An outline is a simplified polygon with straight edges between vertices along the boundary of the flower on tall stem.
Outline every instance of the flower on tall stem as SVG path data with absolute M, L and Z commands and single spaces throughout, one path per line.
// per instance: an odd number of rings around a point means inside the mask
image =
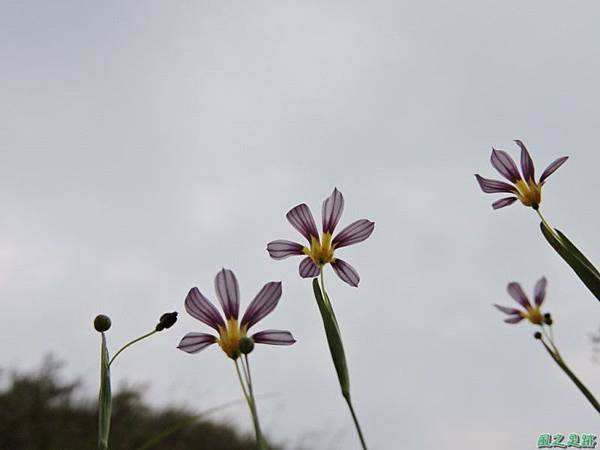
M 535 172 L 533 160 L 523 142 L 519 140 L 514 140 L 521 150 L 521 174 L 514 161 L 508 153 L 502 150 L 492 149 L 491 159 L 491 163 L 498 172 L 512 184 L 502 181 L 484 178 L 478 174 L 474 175 L 484 193 L 508 193 L 513 195 L 496 201 L 492 205 L 493 209 L 498 209 L 510 205 L 519 199 L 523 205 L 537 209 L 541 201 L 541 197 L 542 187 L 545 183 L 547 178 L 559 168 L 569 158 L 566 156 L 560 157 L 551 163 L 543 172 L 537 182 L 535 180 Z
M 282 259 L 295 255 L 305 256 L 300 263 L 299 268 L 300 277 L 313 279 L 313 291 L 321 316 L 329 349 L 342 393 L 350 412 L 363 450 L 368 448 L 351 400 L 349 376 L 341 332 L 331 303 L 324 284 L 324 266 L 330 263 L 338 276 L 349 285 L 357 287 L 360 280 L 358 273 L 350 264 L 334 256 L 336 250 L 365 240 L 373 233 L 375 223 L 365 219 L 360 219 L 347 226 L 334 236 L 334 232 L 343 212 L 345 198 L 335 187 L 333 193 L 322 203 L 322 235 L 320 236 L 314 219 L 309 207 L 303 203 L 292 208 L 286 216 L 291 225 L 299 231 L 309 243 L 308 247 L 292 241 L 276 240 L 268 243 L 267 250 L 273 259 Z
M 215 276 L 215 291 L 224 314 L 224 318 L 212 303 L 195 287 L 190 290 L 184 302 L 186 311 L 193 317 L 216 330 L 217 335 L 199 332 L 191 332 L 184 335 L 177 348 L 188 353 L 197 353 L 211 345 L 217 343 L 226 355 L 233 360 L 238 378 L 250 410 L 255 430 L 257 442 L 260 449 L 266 449 L 266 445 L 260 429 L 249 364 L 248 355 L 254 348 L 254 343 L 276 345 L 290 345 L 296 342 L 289 331 L 272 329 L 260 331 L 249 336 L 249 329 L 273 311 L 276 307 L 282 295 L 282 282 L 269 282 L 264 285 L 249 305 L 240 321 L 238 321 L 240 304 L 238 282 L 232 270 L 223 269 Z M 242 368 L 240 372 L 240 360 Z
M 579 379 L 566 364 L 555 343 L 552 329 L 553 319 L 549 313 L 542 314 L 540 309 L 545 298 L 547 281 L 543 276 L 536 284 L 534 291 L 534 305 L 532 305 L 519 283 L 513 282 L 508 284 L 507 289 L 510 296 L 524 308 L 522 310 L 498 305 L 493 305 L 498 309 L 509 316 L 505 321 L 510 324 L 515 324 L 525 319 L 535 325 L 541 327 L 534 333 L 534 338 L 540 341 L 544 348 L 555 362 L 573 382 L 599 414 L 600 412 L 600 404 L 589 390 Z
M 358 272 L 349 264 L 343 260 L 334 256 L 335 250 L 364 241 L 373 233 L 375 223 L 366 219 L 356 220 L 333 236 L 336 227 L 341 217 L 344 207 L 344 199 L 342 194 L 336 187 L 332 193 L 322 204 L 322 232 L 321 237 L 310 209 L 305 203 L 300 204 L 291 209 L 286 216 L 291 225 L 302 234 L 308 242 L 308 246 L 296 242 L 285 240 L 276 240 L 268 243 L 267 250 L 270 256 L 275 259 L 283 259 L 293 255 L 304 256 L 299 266 L 299 275 L 304 278 L 312 278 L 317 277 L 324 266 L 330 263 L 338 276 L 345 282 L 354 287 L 358 286 L 360 279 Z
M 491 163 L 511 184 L 497 180 L 487 179 L 477 174 L 475 176 L 482 190 L 487 193 L 509 193 L 513 195 L 496 201 L 491 205 L 495 210 L 510 205 L 519 199 L 524 206 L 533 208 L 541 220 L 540 227 L 542 234 L 551 246 L 572 269 L 591 292 L 600 302 L 600 273 L 585 255 L 562 232 L 550 225 L 540 210 L 540 205 L 542 197 L 542 188 L 548 177 L 558 169 L 569 158 L 565 156 L 561 157 L 554 161 L 546 168 L 536 183 L 535 178 L 534 163 L 526 147 L 520 140 L 516 140 L 517 145 L 521 148 L 521 174 L 512 158 L 505 151 L 492 149 Z

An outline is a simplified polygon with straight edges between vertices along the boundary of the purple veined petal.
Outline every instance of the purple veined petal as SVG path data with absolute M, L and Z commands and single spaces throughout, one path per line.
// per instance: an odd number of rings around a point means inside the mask
M 267 244 L 267 250 L 269 254 L 272 258 L 277 260 L 284 259 L 290 256 L 297 255 L 302 255 L 304 254 L 303 250 L 304 248 L 301 244 L 294 242 L 286 240 L 275 240 Z
M 562 157 L 557 159 L 550 164 L 543 172 L 540 178 L 539 183 L 544 183 L 547 178 L 558 169 L 561 165 L 565 163 L 569 157 L 568 156 L 564 156 Z
M 247 308 L 241 322 L 242 326 L 246 325 L 246 330 L 250 328 L 269 314 L 275 309 L 282 294 L 282 282 L 269 282 L 263 286 Z
M 220 303 L 227 319 L 237 319 L 239 314 L 239 288 L 237 280 L 233 272 L 230 270 L 224 268 L 215 276 L 215 290 Z
M 214 305 L 205 297 L 201 293 L 197 287 L 193 287 L 189 292 L 185 300 L 184 305 L 187 312 L 193 317 L 218 331 L 219 331 L 219 327 L 225 327 L 225 324 L 221 315 Z
M 275 345 L 293 345 L 296 341 L 292 335 L 289 331 L 271 329 L 257 332 L 251 336 L 255 343 Z
M 300 204 L 289 211 L 286 216 L 291 225 L 295 228 L 307 239 L 310 244 L 311 241 L 311 235 L 318 239 L 319 235 L 314 219 L 309 207 L 305 204 Z
M 306 257 L 300 262 L 299 269 L 299 273 L 302 278 L 313 278 L 318 276 L 320 271 L 319 267 L 314 263 L 310 257 Z
M 492 164 L 500 174 L 510 181 L 516 183 L 521 177 L 518 171 L 518 169 L 513 159 L 504 151 L 500 150 L 492 149 L 491 160 L 490 158 Z
M 517 190 L 514 186 L 502 181 L 484 178 L 478 174 L 474 174 L 483 192 L 488 193 L 517 193 Z
M 341 231 L 333 238 L 332 243 L 336 248 L 340 248 L 364 241 L 371 235 L 374 230 L 375 223 L 365 219 L 360 219 L 350 224 Z
M 507 290 L 510 296 L 517 302 L 526 308 L 531 307 L 531 305 L 529 301 L 520 284 L 515 282 L 510 282 L 507 287 Z
M 206 333 L 190 332 L 185 335 L 180 342 L 177 348 L 188 353 L 196 353 L 213 344 L 218 340 L 215 336 Z
M 531 181 L 535 181 L 535 173 L 534 164 L 532 159 L 527 149 L 521 140 L 515 140 L 514 142 L 520 147 L 521 151 L 521 157 L 520 159 L 522 172 L 524 180 L 528 182 Z
M 495 307 L 502 312 L 509 315 L 514 315 L 519 314 L 520 316 L 520 311 L 517 309 L 494 304 L 493 306 Z
M 521 322 L 524 318 L 523 316 L 519 315 L 520 316 L 510 317 L 504 320 L 504 322 L 511 324 L 515 324 Z
M 349 264 L 338 258 L 333 262 L 331 264 L 337 275 L 345 282 L 353 287 L 357 287 L 359 283 L 360 279 L 358 272 Z
M 545 293 L 547 282 L 546 278 L 542 277 L 536 284 L 535 286 L 534 293 L 534 301 L 536 305 L 541 305 L 543 302 L 545 297 Z
M 333 232 L 341 217 L 344 207 L 344 198 L 340 191 L 339 191 L 335 187 L 332 193 L 323 203 L 322 208 L 322 222 L 323 232 L 333 233 Z
M 495 209 L 499 209 L 510 205 L 514 203 L 517 199 L 516 197 L 505 197 L 492 203 L 492 207 L 495 211 Z

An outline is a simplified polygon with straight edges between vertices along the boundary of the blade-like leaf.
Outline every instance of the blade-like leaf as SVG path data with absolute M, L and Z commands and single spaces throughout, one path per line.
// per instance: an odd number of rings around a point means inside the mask
M 540 225 L 541 230 L 544 236 L 549 243 L 557 252 L 571 267 L 586 286 L 599 301 L 600 299 L 600 274 L 594 266 L 564 234 L 558 230 L 554 229 L 555 233 L 542 222 Z
M 323 322 L 328 344 L 332 358 L 337 374 L 343 396 L 348 399 L 350 398 L 350 390 L 348 370 L 343 345 L 339 328 L 332 308 L 328 298 L 324 300 L 317 277 L 313 281 L 313 287 L 314 293 Z
M 98 408 L 99 408 L 99 435 L 98 446 L 99 450 L 108 450 L 108 443 L 110 428 L 112 402 L 110 378 L 109 357 L 105 336 L 102 332 L 101 356 L 100 373 L 100 384 Z

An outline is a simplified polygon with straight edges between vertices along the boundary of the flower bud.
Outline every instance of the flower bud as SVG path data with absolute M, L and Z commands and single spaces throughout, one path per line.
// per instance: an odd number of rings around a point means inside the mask
M 161 331 L 169 328 L 175 324 L 177 320 L 177 317 L 178 313 L 176 312 L 172 312 L 170 313 L 166 313 L 161 316 L 159 320 L 159 322 L 156 326 L 155 330 L 157 331 Z
M 111 325 L 111 320 L 107 315 L 99 314 L 94 320 L 94 328 L 99 332 L 104 332 L 110 329 Z
M 542 333 L 538 331 L 534 333 L 534 338 L 539 340 L 540 339 L 542 338 Z
M 252 338 L 248 337 L 241 337 L 239 343 L 239 349 L 242 354 L 249 354 L 254 348 L 254 342 Z

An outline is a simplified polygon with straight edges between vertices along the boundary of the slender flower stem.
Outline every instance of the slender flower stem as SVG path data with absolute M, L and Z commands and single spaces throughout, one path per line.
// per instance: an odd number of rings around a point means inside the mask
M 351 401 L 350 396 L 344 396 L 348 405 L 350 411 L 361 443 L 363 450 L 367 450 L 367 446 L 357 417 L 355 412 Z
M 542 222 L 545 226 L 560 243 L 561 239 L 558 235 L 554 229 L 548 222 L 542 214 L 539 208 L 539 207 L 535 209 Z
M 346 401 L 352 417 L 363 450 L 367 450 L 366 442 L 362 432 L 358 418 L 354 410 L 350 394 L 349 387 L 346 389 L 342 388 L 342 394 Z M 329 310 L 333 320 L 337 328 L 339 334 L 339 329 L 333 308 L 329 299 L 329 297 L 325 289 L 324 281 L 323 268 L 321 268 L 320 273 L 320 288 L 323 295 L 324 302 Z M 339 338 L 341 342 L 341 335 Z
M 108 366 L 109 364 L 109 367 L 119 354 L 132 345 L 158 332 L 155 330 L 152 331 L 133 340 L 126 344 L 118 350 L 110 360 Z
M 546 343 L 544 339 L 540 339 L 541 343 L 549 354 L 557 364 L 574 383 L 595 409 L 600 414 L 600 405 L 596 399 L 593 395 L 587 388 L 570 369 L 566 364 L 558 352 L 553 342 L 551 342 L 552 347 L 556 350 L 551 349 Z
M 241 360 L 243 375 L 239 368 L 238 360 L 234 360 L 237 375 L 249 408 L 251 413 L 252 418 L 255 431 L 256 439 L 259 450 L 268 450 L 261 431 L 258 415 L 256 407 L 256 403 L 253 392 L 247 355 L 244 355 L 245 359 L 245 365 L 243 359 Z
M 326 292 L 324 281 L 324 271 L 322 267 L 321 266 L 320 273 L 320 284 L 321 290 L 323 294 L 324 300 L 332 314 L 333 314 L 333 309 L 328 296 Z M 335 319 L 335 315 L 334 315 L 334 319 Z

